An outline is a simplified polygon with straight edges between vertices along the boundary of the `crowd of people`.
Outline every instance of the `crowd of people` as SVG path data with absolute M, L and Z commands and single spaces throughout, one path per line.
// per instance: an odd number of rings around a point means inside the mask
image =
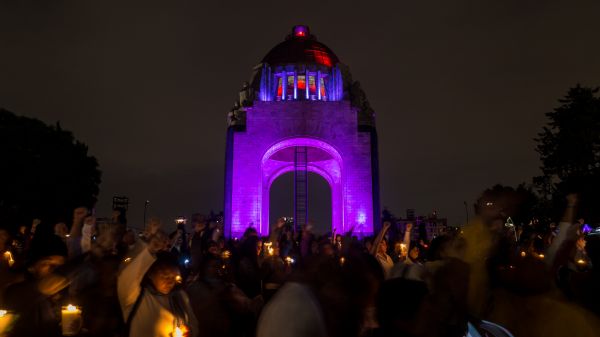
M 123 212 L 117 210 L 110 221 L 99 223 L 85 206 L 74 210 L 72 223 L 50 225 L 36 220 L 29 226 L 22 225 L 15 234 L 0 228 L 0 336 L 60 336 L 66 332 L 82 336 L 149 337 L 207 336 L 214 337 L 291 337 L 491 336 L 598 336 L 600 310 L 599 267 L 600 232 L 576 219 L 577 196 L 569 195 L 564 215 L 556 224 L 508 224 L 499 200 L 488 200 L 479 206 L 477 220 L 434 238 L 415 238 L 413 223 L 400 227 L 387 221 L 373 237 L 356 237 L 353 232 L 316 235 L 309 224 L 300 229 L 280 218 L 272 227 L 269 236 L 263 238 L 250 226 L 240 238 L 225 238 L 223 223 L 219 217 L 196 216 L 190 226 L 181 222 L 173 232 L 156 219 L 150 219 L 141 233 L 128 227 Z M 66 305 L 80 313 L 80 320 L 64 320 Z

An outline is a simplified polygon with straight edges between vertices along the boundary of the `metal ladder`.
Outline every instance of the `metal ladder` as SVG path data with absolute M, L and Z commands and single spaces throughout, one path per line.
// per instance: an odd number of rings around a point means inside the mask
M 308 218 L 308 169 L 307 171 L 308 160 L 307 147 L 300 146 L 295 148 L 294 163 L 294 232 L 301 230 L 302 226 L 306 225 Z

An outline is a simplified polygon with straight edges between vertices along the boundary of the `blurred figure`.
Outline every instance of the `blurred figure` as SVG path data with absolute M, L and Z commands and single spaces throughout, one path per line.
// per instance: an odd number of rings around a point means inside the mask
M 66 245 L 57 235 L 48 235 L 43 237 L 37 236 L 32 245 L 24 281 L 11 285 L 5 290 L 4 299 L 4 304 L 7 309 L 14 312 L 18 317 L 11 331 L 6 334 L 10 337 L 33 336 L 61 336 L 61 331 L 59 327 L 61 299 L 60 293 L 68 284 L 67 279 L 54 273 L 55 269 L 64 264 L 67 254 Z
M 190 241 L 190 248 L 191 268 L 193 273 L 198 271 L 202 262 L 203 255 L 204 255 L 208 247 L 208 243 L 210 239 L 210 234 L 207 227 L 208 226 L 206 217 L 202 215 L 196 215 L 193 220 L 195 221 L 193 224 L 193 232 Z
M 382 285 L 377 298 L 377 317 L 380 327 L 374 334 L 375 337 L 405 337 L 428 336 L 432 335 L 427 331 L 430 312 L 430 306 L 428 302 L 428 296 L 429 292 L 425 283 L 418 281 L 399 278 L 395 278 L 385 281 Z
M 377 259 L 384 271 L 385 277 L 389 279 L 391 271 L 394 265 L 392 258 L 387 254 L 388 245 L 387 244 L 387 240 L 383 238 L 380 242 L 378 250 L 376 256 Z
M 96 219 L 93 215 L 89 215 L 84 218 L 83 226 L 81 233 L 81 253 L 85 253 L 90 251 L 92 244 L 92 240 L 96 233 Z
M 28 227 L 24 225 L 20 225 L 18 231 L 14 237 L 12 241 L 13 254 L 17 256 L 23 256 L 23 255 L 28 244 L 29 237 L 28 228 Z
M 249 236 L 241 245 L 239 253 L 239 261 L 237 265 L 236 283 L 239 287 L 249 298 L 253 298 L 261 294 L 261 279 L 260 268 L 258 260 L 258 256 L 260 253 L 259 244 L 259 240 L 257 236 Z
M 370 253 L 375 256 L 377 260 L 381 266 L 384 272 L 385 278 L 389 278 L 392 269 L 394 265 L 393 261 L 387 253 L 388 246 L 385 237 L 386 232 L 388 231 L 391 226 L 390 222 L 385 222 L 382 228 L 375 239 Z
M 54 229 L 54 234 L 58 237 L 64 242 L 66 243 L 69 232 L 68 228 L 66 224 L 62 222 L 55 224 Z

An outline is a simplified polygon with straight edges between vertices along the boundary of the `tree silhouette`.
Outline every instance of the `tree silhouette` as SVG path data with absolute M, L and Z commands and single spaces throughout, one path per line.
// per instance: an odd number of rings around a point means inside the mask
M 486 207 L 489 203 L 493 204 L 497 211 L 497 215 L 504 221 L 510 216 L 517 225 L 528 224 L 534 218 L 539 218 L 540 216 L 537 206 L 539 202 L 537 197 L 530 188 L 524 184 L 520 184 L 516 188 L 499 184 L 497 184 L 485 190 L 484 190 L 474 206 L 477 214 L 481 213 L 482 209 Z
M 598 190 L 600 186 L 600 99 L 597 95 L 599 89 L 577 86 L 569 90 L 566 96 L 559 100 L 561 105 L 545 115 L 550 119 L 548 123 L 538 135 L 536 151 L 540 154 L 543 175 L 534 179 L 539 191 L 548 199 L 552 197 L 554 209 L 561 209 L 560 204 L 567 193 L 578 192 L 581 196 L 580 215 L 593 221 L 600 221 L 599 195 Z
M 88 149 L 86 145 L 74 139 L 73 134 L 61 128 L 60 124 L 49 126 L 36 119 L 18 116 L 4 109 L 0 109 L 0 226 L 11 227 L 21 224 L 29 224 L 33 218 L 40 218 L 43 222 L 50 223 L 69 220 L 75 207 L 82 206 L 93 206 L 97 199 L 101 175 L 96 158 L 88 155 Z

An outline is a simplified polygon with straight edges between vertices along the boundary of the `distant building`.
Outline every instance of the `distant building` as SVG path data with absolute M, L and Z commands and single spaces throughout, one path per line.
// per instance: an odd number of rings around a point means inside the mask
M 415 209 L 407 209 L 407 218 L 403 219 L 397 219 L 396 223 L 397 229 L 399 233 L 405 233 L 406 223 L 413 223 L 413 228 L 411 234 L 411 240 L 417 241 L 422 239 L 425 241 L 431 241 L 432 239 L 445 233 L 448 227 L 446 218 L 438 218 L 436 211 L 426 216 L 419 216 L 415 217 Z

